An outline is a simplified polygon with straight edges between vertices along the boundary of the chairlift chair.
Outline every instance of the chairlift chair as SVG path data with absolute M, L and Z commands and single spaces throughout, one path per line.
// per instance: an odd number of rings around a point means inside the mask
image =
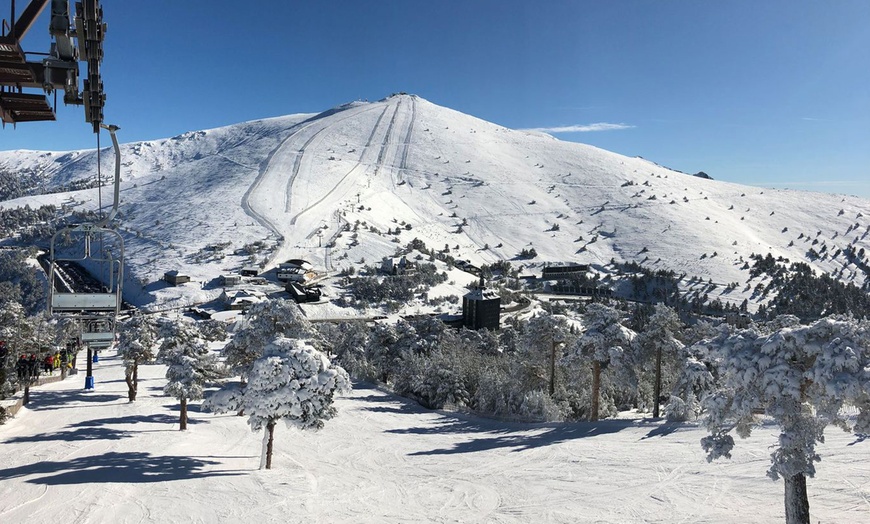
M 82 342 L 92 348 L 99 349 L 110 347 L 115 337 L 115 326 L 122 302 L 124 255 L 124 244 L 122 236 L 108 226 L 117 213 L 119 202 L 120 176 L 120 150 L 115 133 L 119 127 L 102 125 L 110 133 L 114 148 L 115 156 L 114 201 L 110 213 L 97 223 L 86 223 L 67 227 L 56 232 L 51 239 L 50 256 L 48 313 L 75 319 L 79 322 Z M 63 262 L 82 262 L 97 263 L 108 270 L 102 292 L 76 292 L 69 283 L 65 282 L 61 266 Z M 61 238 L 82 249 L 73 255 L 63 256 L 58 253 L 58 245 Z M 106 236 L 110 236 L 110 248 L 102 250 L 94 244 L 97 239 L 104 249 Z

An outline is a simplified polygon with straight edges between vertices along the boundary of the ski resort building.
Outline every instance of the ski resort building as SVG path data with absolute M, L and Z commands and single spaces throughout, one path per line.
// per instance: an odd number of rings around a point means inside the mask
M 223 275 L 220 277 L 220 281 L 223 286 L 235 286 L 240 284 L 242 280 L 240 275 Z
M 245 310 L 254 304 L 265 300 L 265 294 L 257 291 L 249 290 L 224 290 L 220 296 L 219 299 L 228 310 Z
M 175 270 L 164 272 L 164 279 L 166 282 L 175 286 L 185 283 L 190 282 L 190 277 L 186 275 L 181 274 Z
M 500 305 L 501 298 L 494 290 L 486 289 L 482 277 L 478 288 L 470 292 L 463 297 L 463 306 L 462 325 L 467 328 L 477 330 L 483 328 L 495 330 L 499 328 L 500 322 Z
M 314 270 L 312 265 L 307 261 L 300 259 L 291 259 L 279 264 L 276 273 L 276 279 L 282 282 L 293 282 L 304 283 L 316 278 L 317 274 Z
M 289 259 L 280 265 L 280 267 L 299 267 L 308 270 L 313 270 L 313 267 L 311 263 L 303 259 Z
M 285 289 L 297 303 L 315 302 L 321 299 L 322 293 L 320 288 L 316 286 L 303 286 L 295 282 L 290 282 L 286 284 Z
M 316 273 L 301 267 L 280 267 L 276 272 L 276 279 L 282 282 L 297 282 L 301 283 L 309 281 L 316 277 Z
M 414 265 L 413 263 L 408 261 L 406 257 L 403 256 L 398 258 L 386 257 L 382 259 L 381 268 L 381 272 L 390 275 L 402 275 L 406 274 L 413 269 Z
M 541 279 L 544 280 L 555 280 L 571 278 L 581 278 L 585 277 L 589 270 L 589 265 L 570 265 L 568 266 L 549 266 L 543 268 Z

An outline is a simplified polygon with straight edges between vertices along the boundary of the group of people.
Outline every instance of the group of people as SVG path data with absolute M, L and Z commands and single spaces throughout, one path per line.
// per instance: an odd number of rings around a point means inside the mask
M 24 382 L 37 380 L 40 372 L 40 364 L 35 354 L 25 355 L 27 354 L 22 354 L 19 358 L 16 365 L 16 370 L 19 383 Z
M 63 367 L 71 367 L 71 363 L 69 360 L 69 350 L 66 349 L 49 354 L 40 360 L 36 354 L 21 354 L 16 364 L 16 371 L 19 382 L 33 381 L 37 380 L 41 371 L 52 376 L 54 371 Z

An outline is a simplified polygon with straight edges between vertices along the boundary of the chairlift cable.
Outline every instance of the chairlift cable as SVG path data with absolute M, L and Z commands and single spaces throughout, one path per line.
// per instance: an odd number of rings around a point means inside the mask
M 98 215 L 102 221 L 103 213 L 101 191 L 102 184 L 101 173 L 101 148 L 100 139 L 101 131 L 98 127 L 96 132 L 97 152 L 97 171 L 98 193 Z M 104 266 L 102 255 L 104 252 L 104 248 L 103 241 L 104 237 L 102 233 L 100 233 L 100 262 L 99 273 L 101 281 L 105 275 Z
M 98 213 L 100 218 L 102 219 L 102 212 L 101 183 L 101 162 L 100 139 L 100 134 L 99 129 L 96 134 L 97 146 L 97 171 L 98 193 Z

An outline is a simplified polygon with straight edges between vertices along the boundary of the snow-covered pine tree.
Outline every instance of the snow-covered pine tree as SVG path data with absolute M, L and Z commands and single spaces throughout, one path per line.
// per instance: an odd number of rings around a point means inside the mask
M 138 370 L 139 364 L 155 360 L 158 337 L 158 323 L 152 316 L 148 315 L 137 314 L 122 324 L 120 332 L 118 347 L 118 355 L 123 358 L 125 366 L 125 380 L 128 386 L 128 398 L 130 402 L 135 401 L 138 393 Z
M 162 341 L 158 355 L 159 361 L 167 365 L 166 377 L 168 381 L 164 389 L 165 394 L 177 398 L 180 402 L 180 430 L 187 430 L 187 402 L 193 400 L 203 399 L 203 386 L 207 382 L 224 378 L 228 375 L 226 366 L 219 362 L 215 354 L 211 353 L 194 323 L 183 318 L 161 326 Z
M 729 456 L 734 444 L 732 430 L 743 438 L 747 438 L 756 422 L 756 413 L 762 412 L 776 421 L 781 430 L 778 445 L 772 454 L 768 476 L 775 480 L 782 476 L 785 484 L 785 510 L 787 524 L 809 524 L 809 506 L 806 488 L 806 476 L 814 476 L 816 463 L 821 460 L 815 448 L 817 442 L 824 442 L 824 430 L 829 424 L 860 434 L 870 434 L 870 322 L 840 317 L 828 317 L 807 326 L 786 326 L 769 335 L 751 329 L 721 335 L 706 344 L 712 355 L 718 359 L 719 383 L 717 389 L 705 399 L 706 415 L 704 421 L 711 435 L 700 441 L 710 460 Z M 860 414 L 854 419 L 843 415 L 843 407 L 856 407 Z
M 414 399 L 429 409 L 441 409 L 448 405 L 457 407 L 469 404 L 472 392 L 476 386 L 480 372 L 480 349 L 476 346 L 485 339 L 478 332 L 465 330 L 459 331 L 448 328 L 444 323 L 435 319 L 425 319 L 413 322 L 414 331 L 404 331 L 408 336 L 401 337 L 397 343 L 398 348 L 416 338 L 415 343 L 404 345 L 405 349 L 400 352 L 393 383 L 394 391 L 400 394 Z
M 63 346 L 72 339 L 77 337 L 81 329 L 78 320 L 71 318 L 57 316 L 51 319 L 51 323 L 54 333 L 54 344 L 57 346 Z
M 538 376 L 546 383 L 549 396 L 554 397 L 556 378 L 556 364 L 562 360 L 564 347 L 576 338 L 571 332 L 567 317 L 563 315 L 555 315 L 542 311 L 529 319 L 525 326 L 521 344 L 522 350 L 528 357 L 528 363 L 530 370 L 539 370 Z
M 247 385 L 242 389 L 235 384 L 231 384 L 210 396 L 205 403 L 206 408 L 219 413 L 232 411 L 245 410 L 251 430 L 258 431 L 265 428 L 260 468 L 271 469 L 271 464 L 275 423 L 283 418 L 288 426 L 303 429 L 319 429 L 337 413 L 333 403 L 334 395 L 348 393 L 352 388 L 346 372 L 340 367 L 333 365 L 325 355 L 314 348 L 310 341 L 286 338 L 278 336 L 269 343 L 260 357 L 253 361 L 250 367 Z
M 691 346 L 684 349 L 680 372 L 674 380 L 669 401 L 665 406 L 665 415 L 669 421 L 681 421 L 695 420 L 702 412 L 702 398 L 714 388 L 714 378 L 705 361 L 694 353 L 695 348 Z
M 6 361 L 5 379 L 0 385 L 0 393 L 9 394 L 17 388 L 24 388 L 25 405 L 29 399 L 29 387 L 36 376 L 31 376 L 28 372 L 23 379 L 19 379 L 14 369 L 20 355 L 35 355 L 40 363 L 47 353 L 47 349 L 54 338 L 54 326 L 48 323 L 45 317 L 40 315 L 28 317 L 23 306 L 16 302 L 5 302 L 0 305 L 0 337 L 5 341 Z
M 629 346 L 634 337 L 635 333 L 622 325 L 622 315 L 618 310 L 600 303 L 593 303 L 588 305 L 583 317 L 584 331 L 573 345 L 571 352 L 577 357 L 588 360 L 591 364 L 592 374 L 590 420 L 595 421 L 599 419 L 600 390 L 602 370 L 608 366 L 613 366 L 624 372 L 630 368 L 625 361 L 625 348 Z M 614 373 L 612 378 L 618 378 L 618 374 Z
M 22 326 L 26 321 L 24 309 L 19 303 L 12 301 L 0 302 L 0 338 L 4 343 L 3 351 L 5 355 L 0 365 L 0 400 L 12 394 L 18 384 L 18 380 L 15 368 L 19 356 L 23 351 L 23 347 L 25 343 L 24 335 L 30 331 Z
M 386 384 L 394 383 L 395 375 L 404 367 L 403 361 L 413 354 L 419 351 L 424 351 L 427 347 L 418 335 L 414 327 L 408 322 L 403 320 L 393 324 L 377 324 L 372 331 L 365 349 L 366 357 L 376 370 L 381 381 Z
M 685 358 L 680 358 L 685 346 L 679 338 L 682 328 L 682 323 L 676 312 L 671 308 L 663 304 L 655 304 L 653 312 L 643 330 L 639 333 L 634 342 L 639 350 L 643 368 L 652 359 L 654 366 L 653 393 L 652 397 L 653 417 L 659 418 L 659 407 L 662 388 L 662 375 L 663 357 L 665 360 L 665 367 L 673 371 L 665 374 L 671 377 L 676 374 L 673 369 Z M 670 390 L 670 383 L 666 385 L 666 389 Z
M 333 361 L 342 366 L 352 377 L 369 381 L 376 380 L 376 375 L 372 366 L 365 357 L 365 350 L 371 329 L 362 322 L 340 322 L 338 323 L 320 323 L 316 327 L 325 340 L 329 340 L 335 357 Z

